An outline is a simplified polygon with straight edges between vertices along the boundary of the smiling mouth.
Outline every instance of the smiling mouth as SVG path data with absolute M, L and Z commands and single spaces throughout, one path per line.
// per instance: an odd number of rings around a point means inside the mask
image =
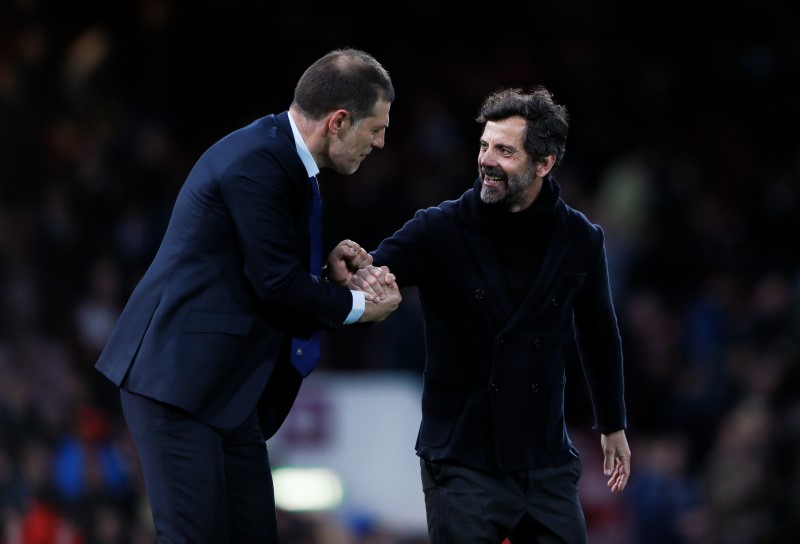
M 484 186 L 491 188 L 498 188 L 503 186 L 505 182 L 504 178 L 491 177 L 485 175 L 482 181 Z

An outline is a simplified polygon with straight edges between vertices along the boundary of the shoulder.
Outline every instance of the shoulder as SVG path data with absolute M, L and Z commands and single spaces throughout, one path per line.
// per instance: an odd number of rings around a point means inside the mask
M 252 148 L 283 152 L 293 149 L 293 140 L 291 130 L 286 112 L 277 115 L 272 114 L 259 118 L 244 126 L 228 134 L 215 143 L 211 148 L 222 147 L 239 147 L 245 149 L 252 149 Z
M 267 177 L 277 174 L 288 174 L 293 177 L 304 178 L 302 163 L 297 153 L 287 115 L 285 111 L 281 114 L 271 114 L 260 118 L 226 135 L 209 148 L 205 154 L 205 158 L 220 166 L 227 177 L 245 175 L 249 177 Z
M 604 238 L 604 233 L 602 227 L 598 224 L 591 221 L 583 212 L 572 207 L 559 198 L 557 206 L 557 213 L 568 225 L 575 235 L 580 237 L 593 244 L 602 243 Z
M 408 225 L 414 224 L 429 231 L 442 233 L 451 226 L 460 223 L 459 200 L 445 200 L 437 205 L 419 209 L 415 213 L 413 217 L 408 223 Z
M 440 204 L 423 209 L 418 212 L 430 215 L 432 217 L 440 218 L 442 219 L 455 217 L 458 213 L 460 200 L 451 200 L 442 201 Z

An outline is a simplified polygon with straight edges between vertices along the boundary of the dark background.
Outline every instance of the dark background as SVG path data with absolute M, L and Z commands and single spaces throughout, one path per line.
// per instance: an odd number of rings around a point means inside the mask
M 330 49 L 353 45 L 374 54 L 391 73 L 397 94 L 384 149 L 373 154 L 352 177 L 321 173 L 328 247 L 348 237 L 371 249 L 420 209 L 460 195 L 475 179 L 479 127 L 473 120 L 485 95 L 500 87 L 545 85 L 569 111 L 571 122 L 566 157 L 556 173 L 566 200 L 605 228 L 614 294 L 624 339 L 633 475 L 626 493 L 612 497 L 597 476 L 599 447 L 576 353 L 570 353 L 567 411 L 571 434 L 584 455 L 583 497 L 592 543 L 789 543 L 800 537 L 800 310 L 800 142 L 797 135 L 800 62 L 799 4 L 769 0 L 755 3 L 658 2 L 654 3 L 570 1 L 476 6 L 410 1 L 397 5 L 235 1 L 46 2 L 39 0 L 0 0 L 0 523 L 0 543 L 11 544 L 56 520 L 81 543 L 152 542 L 136 465 L 119 414 L 115 391 L 91 368 L 119 311 L 158 245 L 179 186 L 202 150 L 225 134 L 261 116 L 287 109 L 296 81 L 308 65 Z M 414 291 L 407 291 L 400 309 L 381 325 L 326 335 L 325 370 L 421 372 L 423 340 Z M 286 542 L 329 542 L 332 528 L 282 513 Z M 348 526 L 352 542 L 401 542 L 378 527 Z

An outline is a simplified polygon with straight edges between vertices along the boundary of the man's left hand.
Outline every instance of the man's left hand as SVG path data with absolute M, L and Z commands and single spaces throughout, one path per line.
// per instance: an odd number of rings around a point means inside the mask
M 339 243 L 330 253 L 327 260 L 327 278 L 332 282 L 339 286 L 345 287 L 352 279 L 353 273 L 371 264 L 373 260 L 372 256 L 358 244 L 352 240 L 346 239 Z

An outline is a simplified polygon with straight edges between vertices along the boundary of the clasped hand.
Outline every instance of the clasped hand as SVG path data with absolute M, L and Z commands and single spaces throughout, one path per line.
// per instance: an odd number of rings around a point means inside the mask
M 372 266 L 373 258 L 367 251 L 351 240 L 343 240 L 328 255 L 327 276 L 329 280 L 337 285 L 363 292 L 366 301 L 374 304 L 368 304 L 360 321 L 381 321 L 397 308 L 402 299 L 395 277 L 387 267 Z

